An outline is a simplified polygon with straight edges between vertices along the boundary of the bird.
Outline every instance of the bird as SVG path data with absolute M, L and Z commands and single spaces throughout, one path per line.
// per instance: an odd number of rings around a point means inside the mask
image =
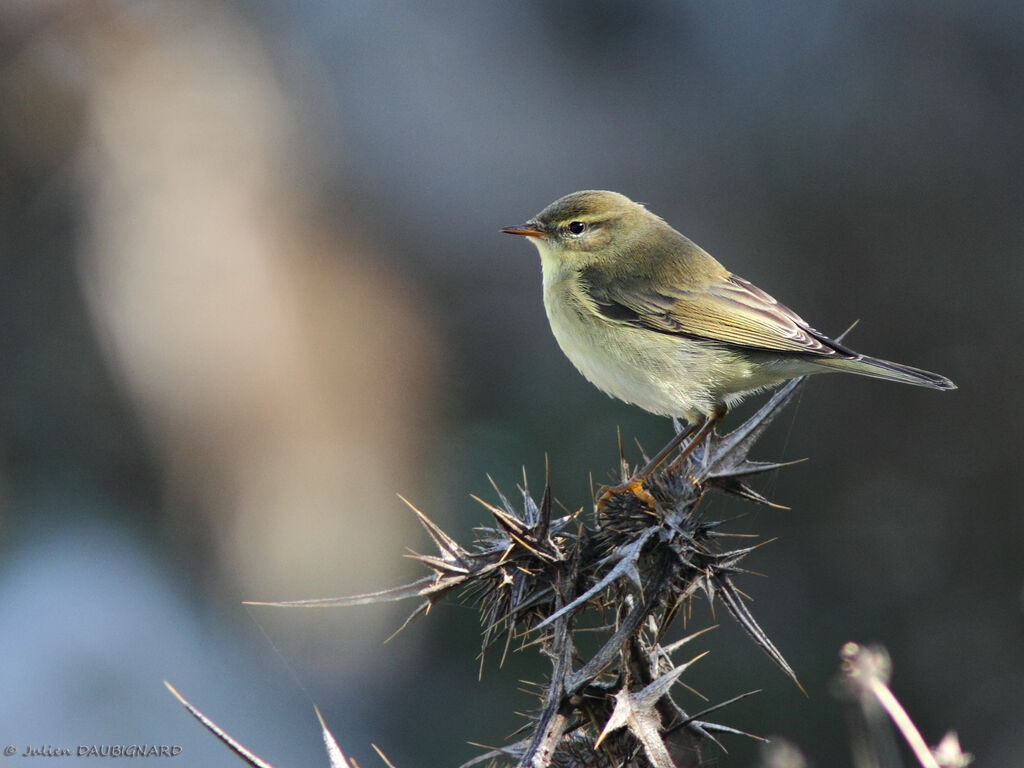
M 940 390 L 957 388 L 948 378 L 921 369 L 861 354 L 809 326 L 799 315 L 750 282 L 732 273 L 711 255 L 644 206 L 615 191 L 583 190 L 564 196 L 521 225 L 502 228 L 501 232 L 525 237 L 540 251 L 544 305 L 552 331 L 561 349 L 582 375 L 604 393 L 658 415 L 680 419 L 688 425 L 656 459 L 679 446 L 689 435 L 696 433 L 684 453 L 689 454 L 725 416 L 728 409 L 750 394 L 808 374 L 844 372 Z

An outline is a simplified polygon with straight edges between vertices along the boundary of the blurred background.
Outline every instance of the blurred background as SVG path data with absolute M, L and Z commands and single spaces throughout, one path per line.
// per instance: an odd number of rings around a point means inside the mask
M 557 349 L 542 309 L 538 257 L 526 243 L 497 233 L 577 188 L 612 188 L 645 203 L 724 262 L 833 335 L 860 319 L 848 342 L 858 350 L 948 374 L 961 388 L 949 395 L 845 376 L 813 379 L 755 452 L 760 459 L 811 459 L 757 485 L 788 512 L 713 499 L 711 513 L 742 516 L 730 529 L 777 539 L 749 558 L 751 608 L 808 688 L 805 699 L 727 618 L 705 641 L 712 652 L 686 679 L 714 702 L 761 687 L 719 719 L 738 728 L 794 741 L 814 765 L 849 765 L 842 711 L 829 692 L 842 642 L 883 642 L 894 656 L 894 688 L 932 745 L 951 727 L 982 765 L 1015 765 L 1024 749 L 1024 488 L 1019 388 L 1024 362 L 1014 344 L 1024 331 L 1024 14 L 1019 1 L 689 4 L 662 2 L 387 3 L 10 0 L 0 7 L 0 607 L 0 740 L 17 748 L 121 743 L 180 744 L 189 766 L 232 765 L 233 758 L 182 711 L 160 683 L 165 678 L 242 742 L 278 767 L 325 764 L 312 705 L 317 702 L 346 752 L 369 767 L 376 742 L 397 766 L 457 765 L 479 752 L 466 742 L 502 744 L 534 701 L 516 688 L 548 670 L 531 652 L 478 665 L 477 618 L 471 607 L 445 604 L 384 645 L 413 605 L 302 612 L 246 607 L 240 602 L 350 594 L 413 581 L 422 572 L 402 554 L 431 549 L 399 492 L 464 542 L 487 515 L 468 494 L 494 499 L 486 474 L 510 495 L 525 474 L 539 494 L 547 455 L 555 498 L 576 510 L 617 465 L 617 427 L 634 462 L 669 439 L 670 423 L 606 398 L 582 379 Z M 730 738 L 720 766 L 754 766 L 757 746 Z M 714 621 L 698 603 L 691 629 Z M 680 704 L 699 710 L 699 698 L 679 688 Z

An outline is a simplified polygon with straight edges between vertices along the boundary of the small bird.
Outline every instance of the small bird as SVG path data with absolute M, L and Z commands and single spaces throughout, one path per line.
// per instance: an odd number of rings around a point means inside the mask
M 700 247 L 639 204 L 613 191 L 590 190 L 575 192 L 557 200 L 523 225 L 505 228 L 501 232 L 529 237 L 541 255 L 545 309 L 554 335 L 564 353 L 589 381 L 607 394 L 656 414 L 684 419 L 689 426 L 670 447 L 674 448 L 699 426 L 686 454 L 724 417 L 727 409 L 746 395 L 806 374 L 841 371 L 942 390 L 957 388 L 947 377 L 860 354 L 810 327 L 803 319 L 764 291 L 732 273 Z

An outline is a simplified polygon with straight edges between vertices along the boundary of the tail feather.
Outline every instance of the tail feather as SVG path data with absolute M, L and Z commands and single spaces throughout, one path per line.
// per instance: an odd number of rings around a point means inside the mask
M 834 358 L 826 363 L 830 368 L 882 379 L 941 390 L 952 390 L 957 388 L 955 384 L 944 376 L 909 366 L 859 354 L 848 358 Z

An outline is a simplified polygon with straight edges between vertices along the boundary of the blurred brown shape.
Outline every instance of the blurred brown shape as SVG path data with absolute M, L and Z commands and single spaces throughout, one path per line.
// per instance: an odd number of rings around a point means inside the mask
M 394 493 L 423 496 L 424 431 L 434 402 L 436 341 L 413 292 L 349 221 L 313 215 L 317 186 L 305 155 L 313 137 L 303 134 L 259 36 L 248 24 L 214 4 L 198 2 L 60 4 L 13 15 L 25 35 L 14 62 L 32 72 L 17 120 L 24 147 L 74 148 L 86 230 L 78 265 L 97 331 L 166 471 L 165 529 L 189 564 L 218 577 L 234 596 L 257 598 L 306 596 L 361 582 L 394 579 L 394 556 L 409 537 L 380 520 L 391 514 L 405 531 L 410 520 Z M 377 611 L 366 620 L 389 622 L 391 617 Z M 213 555 L 216 565 L 206 568 L 202 555 Z

